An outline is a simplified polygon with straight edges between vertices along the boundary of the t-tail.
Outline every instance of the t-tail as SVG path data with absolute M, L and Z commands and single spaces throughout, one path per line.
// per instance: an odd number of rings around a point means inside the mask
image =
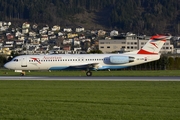
M 148 42 L 143 46 L 144 47 L 140 49 L 137 53 L 138 54 L 158 54 L 161 49 L 166 41 L 168 39 L 169 39 L 170 36 L 160 35 L 154 35 L 156 36 L 152 36 Z

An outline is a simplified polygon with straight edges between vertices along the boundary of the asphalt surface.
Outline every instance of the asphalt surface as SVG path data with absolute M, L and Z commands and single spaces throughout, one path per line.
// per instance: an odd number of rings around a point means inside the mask
M 62 81 L 66 80 L 73 81 L 98 81 L 96 80 L 101 81 L 180 81 L 180 76 L 174 77 L 168 77 L 170 76 L 166 77 L 164 76 L 162 77 L 93 77 L 95 76 L 87 77 L 61 77 L 57 76 L 59 77 L 46 76 L 42 77 L 44 76 L 37 76 L 39 77 L 35 76 L 0 76 L 0 80 L 58 80 Z

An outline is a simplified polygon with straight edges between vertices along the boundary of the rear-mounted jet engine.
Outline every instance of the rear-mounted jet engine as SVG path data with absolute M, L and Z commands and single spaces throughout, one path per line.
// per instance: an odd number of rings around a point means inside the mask
M 134 59 L 134 57 L 126 56 L 110 56 L 110 62 L 114 64 L 123 64 L 131 62 L 134 62 L 135 57 Z

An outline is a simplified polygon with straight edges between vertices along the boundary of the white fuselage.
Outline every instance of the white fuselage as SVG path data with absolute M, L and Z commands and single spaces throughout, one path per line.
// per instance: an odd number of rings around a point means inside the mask
M 154 55 L 142 54 L 53 54 L 51 55 L 23 55 L 15 57 L 13 60 L 5 64 L 4 66 L 7 68 L 15 70 L 54 70 L 73 69 L 89 69 L 94 70 L 113 69 L 119 69 L 140 64 L 157 60 L 161 57 L 160 56 L 159 54 Z

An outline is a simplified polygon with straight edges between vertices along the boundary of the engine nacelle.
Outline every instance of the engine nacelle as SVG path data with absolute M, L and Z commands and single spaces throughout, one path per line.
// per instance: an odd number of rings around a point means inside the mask
M 110 62 L 114 64 L 123 64 L 131 62 L 134 62 L 134 57 L 124 56 L 110 56 Z

